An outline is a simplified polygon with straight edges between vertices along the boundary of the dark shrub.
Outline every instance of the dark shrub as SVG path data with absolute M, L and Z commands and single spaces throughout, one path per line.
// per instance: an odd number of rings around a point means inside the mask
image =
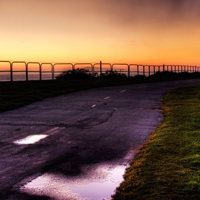
M 61 80 L 76 79 L 89 79 L 94 77 L 96 75 L 91 73 L 90 74 L 89 70 L 85 69 L 81 69 L 77 68 L 77 69 L 70 70 L 62 72 L 61 74 L 56 77 L 56 80 Z
M 101 78 L 119 78 L 122 79 L 120 78 L 125 79 L 127 78 L 126 74 L 120 73 L 115 70 L 116 71 L 111 70 L 107 70 L 106 72 L 101 74 Z
M 158 79 L 163 78 L 168 78 L 177 77 L 177 73 L 172 72 L 168 71 L 160 72 L 159 71 L 154 74 L 149 76 L 149 78 L 153 78 L 157 79 L 160 78 Z
M 137 80 L 146 80 L 148 78 L 146 76 L 142 75 L 135 75 L 133 78 Z

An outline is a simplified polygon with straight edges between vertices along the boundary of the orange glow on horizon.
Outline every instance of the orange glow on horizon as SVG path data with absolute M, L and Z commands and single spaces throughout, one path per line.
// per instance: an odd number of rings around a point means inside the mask
M 21 0 L 1 0 L 0 5 L 0 20 L 2 31 L 0 33 L 0 60 L 40 62 L 78 63 L 83 62 L 97 63 L 101 60 L 105 63 L 118 63 L 159 65 L 163 64 L 186 65 L 195 65 L 200 66 L 200 61 L 199 57 L 200 53 L 200 15 L 198 9 L 200 5 L 199 1 L 195 0 L 191 2 L 184 0 L 179 4 L 172 3 L 172 1 L 164 2 L 159 2 L 155 0 L 150 0 L 146 3 L 135 0 L 114 1 L 110 0 L 87 0 L 83 1 L 79 0 L 74 1 L 66 0 L 46 0 L 42 1 L 38 0 L 31 1 Z

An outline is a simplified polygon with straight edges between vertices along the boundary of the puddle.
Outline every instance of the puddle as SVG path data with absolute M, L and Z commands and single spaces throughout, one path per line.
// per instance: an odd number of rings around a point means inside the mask
M 74 177 L 67 177 L 63 175 L 54 174 L 50 173 L 46 173 L 32 180 L 22 187 L 20 189 L 21 192 L 28 193 L 34 195 L 39 195 L 37 196 L 43 195 L 48 196 L 56 200 L 69 200 L 67 199 L 74 200 L 107 200 L 111 199 L 111 195 L 115 193 L 115 190 L 123 180 L 123 175 L 127 166 L 125 165 L 116 166 L 110 165 L 96 165 L 98 166 L 93 166 L 92 170 L 86 170 L 86 176 L 83 175 L 76 178 Z
M 19 140 L 14 141 L 13 143 L 16 144 L 20 145 L 27 144 L 33 144 L 41 140 L 42 139 L 46 138 L 48 135 L 42 134 L 38 134 L 40 135 L 31 135 Z
M 71 189 L 74 192 L 85 198 L 95 200 L 111 199 L 111 194 L 114 194 L 116 188 L 123 180 L 123 175 L 125 172 L 125 166 L 119 166 L 112 169 L 104 169 L 105 172 L 103 173 L 107 173 L 107 178 L 104 180 L 98 180 L 88 183 L 72 186 Z

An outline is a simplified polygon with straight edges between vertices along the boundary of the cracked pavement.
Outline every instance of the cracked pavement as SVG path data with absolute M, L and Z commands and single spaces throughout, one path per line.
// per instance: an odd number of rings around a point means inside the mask
M 36 173 L 42 173 L 48 171 L 58 172 L 70 176 L 74 174 L 78 175 L 82 173 L 82 166 L 89 165 L 96 163 L 114 161 L 123 157 L 131 150 L 138 150 L 140 146 L 144 143 L 151 132 L 154 131 L 161 122 L 163 117 L 161 108 L 161 101 L 162 97 L 169 89 L 189 84 L 200 83 L 200 80 L 190 80 L 139 84 L 100 88 L 82 91 L 51 98 L 14 110 L 6 112 L 0 114 L 0 186 L 1 199 L 32 199 L 13 190 L 13 186 L 22 180 Z M 34 144 L 28 145 L 17 145 L 12 142 L 33 134 L 45 134 L 49 136 Z

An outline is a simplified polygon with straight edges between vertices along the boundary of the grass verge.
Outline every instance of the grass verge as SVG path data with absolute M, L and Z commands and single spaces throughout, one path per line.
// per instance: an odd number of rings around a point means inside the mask
M 163 100 L 164 120 L 158 129 L 152 133 L 148 140 L 137 153 L 129 168 L 127 170 L 124 176 L 125 180 L 116 191 L 116 193 L 113 197 L 114 200 L 135 200 L 139 199 L 158 200 L 167 200 L 171 199 L 176 200 L 200 199 L 200 85 L 195 85 L 176 89 L 169 91 L 165 96 Z

